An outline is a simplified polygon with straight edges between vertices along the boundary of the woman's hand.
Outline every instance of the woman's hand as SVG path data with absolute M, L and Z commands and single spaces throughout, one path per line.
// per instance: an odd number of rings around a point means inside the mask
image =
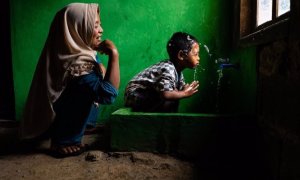
M 108 40 L 103 40 L 105 41 L 102 41 L 99 45 L 97 49 L 98 50 L 100 54 L 105 54 L 109 56 L 114 55 L 118 55 L 118 51 L 116 47 L 112 41 Z
M 109 56 L 108 64 L 104 78 L 104 79 L 108 81 L 117 89 L 119 88 L 120 80 L 119 58 L 119 54 L 117 49 L 113 42 L 109 40 L 105 40 L 101 42 L 97 49 L 101 54 L 105 54 Z

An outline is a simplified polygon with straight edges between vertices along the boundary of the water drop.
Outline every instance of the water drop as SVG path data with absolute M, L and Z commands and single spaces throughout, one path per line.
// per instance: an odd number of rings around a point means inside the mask
M 196 78 L 197 72 L 197 68 L 195 68 L 194 71 L 194 79 L 193 77 L 194 81 L 198 80 Z
M 204 45 L 204 47 L 207 53 L 210 54 L 209 51 L 210 51 L 207 45 Z
M 201 72 L 205 71 L 205 67 L 204 69 L 201 65 L 199 65 L 200 71 Z
M 216 94 L 217 92 L 216 97 L 216 112 L 219 112 L 219 96 L 221 85 L 221 80 L 223 76 L 223 69 L 218 69 L 220 70 L 217 70 L 218 75 L 217 86 L 217 90 Z

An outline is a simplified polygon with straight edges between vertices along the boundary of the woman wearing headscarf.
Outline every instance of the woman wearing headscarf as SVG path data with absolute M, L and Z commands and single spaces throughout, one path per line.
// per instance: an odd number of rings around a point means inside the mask
M 81 142 L 83 135 L 92 107 L 96 104 L 108 104 L 113 103 L 118 93 L 120 79 L 118 50 L 112 41 L 108 40 L 101 41 L 103 31 L 99 15 L 99 5 L 92 3 L 88 4 L 84 3 L 71 3 L 58 11 L 51 25 L 47 40 L 44 47 L 38 62 L 34 75 L 25 107 L 24 114 L 21 124 L 21 130 L 20 134 L 23 139 L 30 139 L 38 137 L 46 133 L 51 137 L 51 149 L 54 154 L 63 157 L 73 155 L 77 155 L 83 152 L 84 146 Z M 97 52 L 108 55 L 108 59 L 107 70 L 102 64 L 97 62 Z

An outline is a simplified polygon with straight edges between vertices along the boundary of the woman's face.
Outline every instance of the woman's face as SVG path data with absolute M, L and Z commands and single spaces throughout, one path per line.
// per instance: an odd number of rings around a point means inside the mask
M 101 38 L 103 31 L 103 30 L 101 26 L 101 22 L 99 16 L 99 14 L 97 14 L 95 19 L 94 26 L 94 28 L 93 33 L 91 46 L 95 51 L 101 42 Z

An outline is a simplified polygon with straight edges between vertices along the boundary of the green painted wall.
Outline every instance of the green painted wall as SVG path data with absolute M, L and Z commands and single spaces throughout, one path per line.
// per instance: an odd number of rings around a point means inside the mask
M 198 38 L 202 45 L 206 44 L 213 54 L 211 59 L 202 46 L 200 54 L 201 64 L 195 78 L 200 81 L 199 93 L 191 98 L 182 100 L 180 112 L 192 112 L 203 113 L 216 112 L 216 102 L 219 102 L 219 107 L 224 111 L 254 112 L 256 83 L 255 68 L 255 49 L 234 50 L 230 47 L 232 34 L 232 4 L 222 0 L 175 0 L 140 0 L 136 1 L 122 0 L 86 0 L 80 2 L 96 2 L 100 4 L 101 18 L 104 31 L 104 37 L 113 40 L 119 49 L 120 56 L 121 78 L 120 94 L 116 102 L 112 105 L 103 107 L 98 121 L 106 121 L 112 112 L 123 106 L 123 97 L 126 84 L 134 75 L 146 67 L 160 60 L 168 58 L 165 47 L 168 39 L 174 31 L 185 31 L 194 35 Z M 20 119 L 37 61 L 47 36 L 50 24 L 57 10 L 69 3 L 74 2 L 69 0 L 11 0 L 11 17 L 13 69 L 16 101 L 16 118 Z M 216 90 L 218 78 L 217 73 L 218 65 L 213 62 L 216 57 L 229 57 L 232 62 L 238 62 L 242 65 L 240 71 L 228 70 L 224 71 L 224 81 L 221 95 Z M 185 70 L 184 74 L 188 83 L 194 79 L 194 70 Z M 101 56 L 104 62 L 107 63 L 107 58 Z

